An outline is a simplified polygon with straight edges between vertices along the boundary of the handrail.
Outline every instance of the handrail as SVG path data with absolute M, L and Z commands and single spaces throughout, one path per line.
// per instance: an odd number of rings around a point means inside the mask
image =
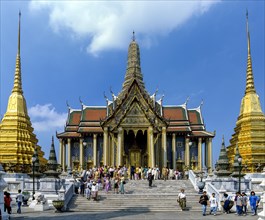
M 65 184 L 65 191 L 63 201 L 64 199 L 64 207 L 67 208 L 68 204 L 72 198 L 74 194 L 74 183 L 70 182 L 67 184 Z

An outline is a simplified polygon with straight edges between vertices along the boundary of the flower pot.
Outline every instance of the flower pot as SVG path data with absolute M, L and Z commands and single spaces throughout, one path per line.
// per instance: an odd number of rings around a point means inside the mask
M 196 183 L 198 184 L 197 185 L 199 189 L 199 194 L 202 194 L 203 192 L 203 190 L 205 186 L 205 182 L 201 181 Z
M 61 212 L 64 206 L 64 200 L 54 200 L 52 201 L 54 208 L 55 206 L 56 210 Z

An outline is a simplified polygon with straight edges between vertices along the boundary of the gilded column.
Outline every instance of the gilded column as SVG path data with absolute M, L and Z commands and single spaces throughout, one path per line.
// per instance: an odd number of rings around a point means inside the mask
M 163 167 L 167 167 L 167 147 L 166 142 L 167 144 L 166 135 L 166 127 L 163 127 L 162 130 L 162 143 L 163 159 Z
M 97 166 L 97 134 L 93 134 L 93 165 L 94 167 Z
M 72 139 L 68 138 L 68 162 L 67 160 L 68 164 L 68 167 L 72 168 L 72 167 L 71 164 L 72 166 L 71 159 L 71 140 Z
M 172 135 L 172 155 L 173 159 L 172 157 L 173 165 L 173 170 L 176 170 L 176 135 L 174 132 Z
M 65 172 L 66 170 L 66 151 L 65 147 L 66 149 L 65 142 L 66 141 L 62 140 L 62 165 L 61 163 L 63 171 Z
M 208 172 L 211 173 L 212 173 L 212 138 L 209 138 L 207 142 L 207 162 Z
M 123 128 L 119 127 L 121 128 L 118 128 L 118 139 L 117 154 L 117 166 L 121 166 L 122 164 L 122 142 Z
M 104 138 L 103 142 L 104 140 L 103 145 L 103 161 L 104 165 L 109 165 L 108 162 L 108 127 L 105 127 L 104 130 L 104 135 L 103 140 Z
M 116 165 L 115 162 L 115 145 L 114 138 L 111 138 L 111 153 L 112 151 L 111 156 L 111 165 L 115 166 Z
M 201 172 L 202 168 L 202 138 L 198 138 L 198 170 L 200 170 Z
M 82 138 L 80 138 L 79 146 L 80 150 L 79 148 L 80 153 L 79 158 L 80 156 L 79 160 L 80 166 L 79 166 L 81 171 L 82 169 L 83 171 L 84 161 L 84 148 L 83 143 L 84 139 Z
M 150 152 L 149 157 L 150 157 L 149 164 L 150 167 L 155 167 L 154 152 L 154 143 L 153 132 L 153 128 L 151 127 L 148 128 L 149 140 L 149 147 L 150 151 L 149 154 Z
M 61 138 L 59 140 L 60 144 L 59 155 L 59 163 L 62 167 L 63 161 L 63 142 Z
M 185 166 L 188 166 L 189 168 L 190 164 L 190 155 L 189 142 L 189 138 L 185 138 Z

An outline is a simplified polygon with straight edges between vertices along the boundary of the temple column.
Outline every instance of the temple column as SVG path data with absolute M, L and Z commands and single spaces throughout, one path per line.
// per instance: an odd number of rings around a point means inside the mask
M 84 162 L 84 150 L 83 143 L 84 139 L 82 138 L 80 138 L 79 146 L 80 150 L 79 148 L 80 153 L 79 158 L 80 156 L 79 160 L 80 166 L 80 170 L 83 170 Z
M 93 134 L 93 165 L 94 167 L 97 166 L 97 134 Z
M 121 166 L 122 164 L 122 141 L 123 137 L 122 139 L 123 133 L 123 128 L 119 127 L 121 128 L 118 128 L 118 139 L 117 154 L 117 166 Z
M 188 166 L 189 168 L 190 164 L 190 156 L 189 141 L 190 139 L 189 138 L 185 138 L 185 166 Z
M 167 167 L 167 147 L 166 132 L 166 127 L 162 127 L 162 147 L 163 163 L 163 167 Z
M 115 166 L 115 145 L 114 138 L 111 138 L 111 164 L 109 165 L 114 166 Z
M 172 157 L 173 165 L 173 170 L 176 170 L 176 135 L 174 132 L 172 135 L 172 155 L 173 159 Z
M 207 147 L 206 145 L 207 151 L 207 163 L 208 173 L 212 173 L 212 138 L 208 138 L 207 141 Z
M 70 162 L 72 162 L 71 158 L 72 160 L 71 155 L 71 139 L 70 138 L 66 139 L 68 140 L 68 161 L 67 159 L 68 167 L 71 168 L 72 168 L 72 163 Z
M 200 170 L 201 172 L 202 168 L 202 138 L 198 138 L 198 170 Z
M 108 151 L 108 127 L 105 127 L 104 130 L 103 145 L 103 161 L 104 165 L 109 165 L 108 162 L 108 154 L 109 156 Z
M 154 152 L 154 142 L 153 133 L 153 129 L 154 128 L 150 127 L 148 129 L 148 166 L 153 168 L 154 166 L 155 168 Z
M 63 139 L 59 139 L 61 140 L 60 143 L 61 145 L 62 143 L 62 149 L 61 164 L 63 172 L 67 171 L 66 170 L 65 168 L 66 164 L 66 160 L 65 162 L 66 156 L 65 145 L 65 141 Z
M 150 139 L 150 157 L 151 167 L 155 167 L 155 156 L 154 141 L 154 137 L 153 128 L 151 127 L 149 127 Z
M 61 138 L 59 140 L 60 144 L 59 153 L 59 163 L 62 167 L 63 161 L 63 142 Z

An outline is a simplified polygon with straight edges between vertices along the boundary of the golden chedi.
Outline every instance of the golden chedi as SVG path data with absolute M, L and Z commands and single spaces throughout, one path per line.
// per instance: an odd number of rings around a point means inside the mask
M 247 29 L 248 51 L 247 66 L 246 83 L 245 94 L 241 101 L 240 114 L 237 120 L 235 129 L 234 130 L 235 132 L 232 136 L 228 150 L 228 155 L 230 166 L 231 168 L 234 160 L 236 144 L 242 157 L 242 164 L 244 167 L 244 172 L 260 172 L 265 164 L 265 117 L 262 111 L 260 102 L 259 97 L 255 90 L 253 73 L 252 69 L 252 65 L 250 45 L 250 36 L 248 28 L 248 14 L 247 17 Z
M 6 170 L 19 172 L 20 171 L 27 172 L 30 168 L 33 153 L 35 147 L 38 148 L 39 155 L 41 164 L 45 164 L 47 160 L 43 158 L 44 154 L 41 150 L 40 146 L 36 146 L 38 141 L 35 134 L 33 132 L 33 128 L 30 119 L 28 115 L 26 101 L 23 95 L 21 73 L 20 46 L 20 23 L 21 13 L 19 13 L 18 41 L 18 49 L 16 59 L 16 64 L 14 82 L 12 92 L 9 98 L 8 103 L 7 110 L 4 116 L 0 125 L 0 162 L 6 169 Z

